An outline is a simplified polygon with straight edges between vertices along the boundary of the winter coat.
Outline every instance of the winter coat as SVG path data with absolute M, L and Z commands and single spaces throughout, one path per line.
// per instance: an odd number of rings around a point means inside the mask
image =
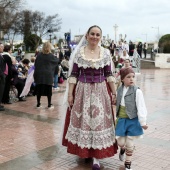
M 47 54 L 39 53 L 35 61 L 35 65 L 33 66 L 35 66 L 34 77 L 34 81 L 36 84 L 40 84 L 51 85 L 53 84 L 53 80 L 55 68 L 58 62 L 56 57 L 52 54 L 51 53 Z

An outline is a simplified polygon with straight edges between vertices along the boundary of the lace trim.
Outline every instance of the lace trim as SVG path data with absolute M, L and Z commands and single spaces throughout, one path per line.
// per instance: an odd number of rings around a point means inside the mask
M 75 77 L 69 77 L 68 80 L 69 83 L 76 84 L 77 82 L 77 78 Z
M 71 143 L 76 144 L 83 149 L 84 148 L 86 148 L 91 149 L 89 148 L 98 149 L 100 150 L 104 148 L 105 150 L 108 147 L 112 146 L 115 142 L 115 134 L 114 127 L 101 131 L 82 131 L 82 130 L 78 128 L 74 128 L 71 124 L 68 129 L 68 131 L 66 135 L 66 139 L 71 142 Z
M 112 82 L 116 83 L 116 79 L 112 76 L 108 76 L 110 77 L 107 77 L 107 82 Z
M 82 46 L 76 55 L 74 59 L 74 62 L 78 64 L 78 67 L 83 67 L 84 69 L 89 68 L 96 68 L 94 69 L 104 68 L 104 66 L 112 64 L 111 63 L 110 54 L 109 50 L 102 47 L 100 47 L 100 58 L 98 59 L 89 59 L 85 58 L 84 50 L 85 46 L 83 46 L 83 48 Z

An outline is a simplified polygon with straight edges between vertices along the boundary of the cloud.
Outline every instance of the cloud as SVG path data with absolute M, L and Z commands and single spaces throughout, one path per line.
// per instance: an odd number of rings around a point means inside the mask
M 145 36 L 141 34 L 147 34 L 148 40 L 156 40 L 157 30 L 150 27 L 159 27 L 160 34 L 165 34 L 169 32 L 170 24 L 168 20 L 170 17 L 170 11 L 169 13 L 170 5 L 170 0 L 150 0 L 146 1 L 136 0 L 107 0 L 103 1 L 95 0 L 51 0 L 46 1 L 36 0 L 27 0 L 28 8 L 41 11 L 45 13 L 46 15 L 50 15 L 58 13 L 62 19 L 61 32 L 56 34 L 64 37 L 63 33 L 69 31 L 71 28 L 72 35 L 85 33 L 88 28 L 92 25 L 98 25 L 102 28 L 104 36 L 105 35 L 109 34 L 112 39 L 114 39 L 114 29 L 113 27 L 116 23 L 119 27 L 118 28 L 117 34 L 127 34 L 127 40 L 135 40 L 136 38 L 145 39 Z

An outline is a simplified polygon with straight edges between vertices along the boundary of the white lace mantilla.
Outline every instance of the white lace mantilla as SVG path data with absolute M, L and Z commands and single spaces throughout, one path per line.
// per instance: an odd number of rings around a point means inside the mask
M 82 131 L 82 130 L 78 128 L 75 128 L 71 125 L 70 124 L 66 137 L 72 144 L 76 144 L 83 149 L 84 148 L 88 148 L 88 149 L 92 148 L 94 149 L 98 149 L 100 150 L 104 148 L 105 150 L 108 147 L 112 146 L 115 141 L 115 134 L 114 127 L 110 128 L 109 129 L 97 132 L 98 131 Z M 93 141 L 93 143 L 90 142 Z
M 102 68 L 107 65 L 110 65 L 111 63 L 110 54 L 109 50 L 102 47 L 100 47 L 100 55 L 99 59 L 89 59 L 85 58 L 85 54 L 84 52 L 85 46 L 81 47 L 79 51 L 77 53 L 74 59 L 74 63 L 78 64 L 78 67 L 83 67 L 84 69 L 89 68 L 93 68 L 97 69 Z

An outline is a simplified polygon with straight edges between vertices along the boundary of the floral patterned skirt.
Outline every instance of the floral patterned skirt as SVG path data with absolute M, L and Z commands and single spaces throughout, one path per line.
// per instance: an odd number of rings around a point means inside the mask
M 79 156 L 82 158 L 87 158 L 94 157 L 100 159 L 113 156 L 117 151 L 117 144 L 115 138 L 115 133 L 114 120 L 113 111 L 111 103 L 111 99 L 109 89 L 105 81 L 101 83 L 86 83 L 78 82 L 76 87 L 75 92 L 74 104 L 70 112 L 69 108 L 66 115 L 64 131 L 62 144 L 67 147 L 68 153 L 74 154 Z

